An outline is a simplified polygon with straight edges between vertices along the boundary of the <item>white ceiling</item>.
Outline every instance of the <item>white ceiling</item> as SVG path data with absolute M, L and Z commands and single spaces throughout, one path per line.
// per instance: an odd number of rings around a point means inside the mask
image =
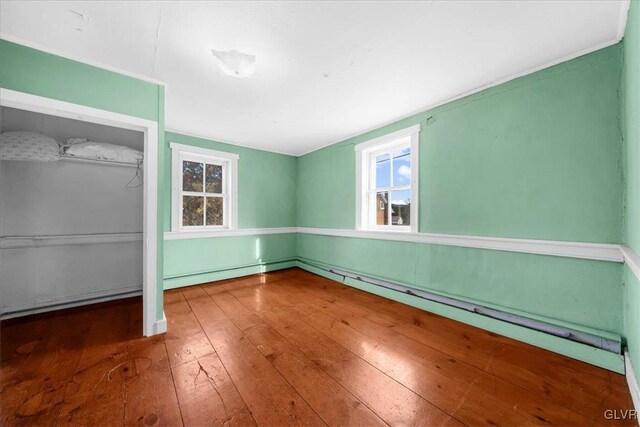
M 297 155 L 334 143 L 412 114 L 458 96 L 569 57 L 619 41 L 626 17 L 627 1 L 503 1 L 401 2 L 397 1 L 359 2 L 136 2 L 42 1 L 20 2 L 0 1 L 0 30 L 5 38 L 21 41 L 87 61 L 96 62 L 167 83 L 166 128 L 226 142 Z M 257 76 L 245 80 L 227 76 L 218 69 L 210 49 L 242 51 L 257 56 Z

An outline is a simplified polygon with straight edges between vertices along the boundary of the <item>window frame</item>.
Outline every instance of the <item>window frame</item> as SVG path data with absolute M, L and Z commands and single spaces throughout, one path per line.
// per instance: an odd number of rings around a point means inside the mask
M 172 186 L 171 205 L 172 209 L 171 232 L 204 232 L 227 231 L 237 229 L 237 198 L 238 194 L 237 187 L 237 165 L 239 158 L 238 154 L 218 151 L 205 148 L 170 142 L 172 160 L 171 164 L 172 172 Z M 204 164 L 203 179 L 206 179 L 206 164 L 222 166 L 223 172 L 221 193 L 212 193 L 206 192 L 206 187 L 204 182 L 202 192 L 183 191 L 183 161 L 192 161 Z M 204 197 L 203 225 L 187 226 L 182 224 L 183 196 Z M 206 197 L 223 197 L 223 225 L 206 225 Z
M 354 149 L 356 153 L 356 229 L 364 231 L 379 231 L 403 233 L 418 233 L 418 217 L 419 199 L 418 195 L 419 173 L 419 139 L 420 125 L 416 125 L 356 145 Z M 399 191 L 399 187 L 409 187 L 411 196 L 410 226 L 391 225 L 377 225 L 375 219 L 377 210 L 375 181 L 375 157 L 389 152 L 391 162 L 390 173 L 393 177 L 393 167 L 392 152 L 403 148 L 410 148 L 411 170 L 410 185 L 394 186 L 390 180 L 390 187 L 384 190 L 388 192 L 390 200 L 391 191 Z M 391 216 L 391 201 L 388 200 L 389 214 Z

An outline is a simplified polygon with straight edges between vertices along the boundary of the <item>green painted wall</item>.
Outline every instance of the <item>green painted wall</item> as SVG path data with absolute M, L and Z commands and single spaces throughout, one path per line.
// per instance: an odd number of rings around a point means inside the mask
M 164 123 L 164 88 L 158 85 L 40 51 L 4 40 L 0 40 L 0 87 L 45 97 L 146 119 L 158 122 L 159 144 L 163 145 Z M 163 249 L 162 234 L 158 234 L 158 273 L 157 320 L 162 318 L 163 297 L 162 292 L 162 271 Z M 161 204 L 164 193 L 162 183 L 163 177 L 160 172 L 159 177 L 158 197 Z M 159 150 L 159 171 L 164 169 L 163 151 Z M 163 224 L 163 210 L 158 208 L 158 224 Z
M 623 64 L 621 84 L 621 93 L 622 113 L 621 118 L 624 143 L 625 171 L 625 219 L 624 242 L 637 253 L 640 253 L 640 119 L 640 4 L 632 1 L 628 19 L 623 45 Z
M 623 270 L 624 290 L 624 335 L 636 376 L 639 381 L 640 379 L 639 371 L 640 367 L 639 363 L 640 351 L 640 282 L 628 266 L 625 265 Z
M 159 92 L 161 86 L 40 51 L 4 40 L 0 40 L 0 79 L 2 87 L 18 91 L 147 119 L 155 121 L 159 121 Z
M 260 268 L 269 266 L 284 268 L 293 266 L 296 258 L 295 234 L 269 235 L 173 240 L 165 241 L 165 289 L 256 273 L 261 272 Z M 245 273 L 244 270 L 251 267 L 261 267 Z
M 640 253 L 640 97 L 640 4 L 636 2 L 631 2 L 623 44 L 623 60 L 621 90 L 621 96 L 622 112 L 621 119 L 624 143 L 625 185 L 625 216 L 624 243 L 637 253 Z M 628 267 L 625 267 L 624 277 L 625 289 L 624 314 L 624 332 L 636 375 L 640 375 L 640 283 Z
M 296 157 L 259 150 L 237 146 L 179 134 L 167 132 L 165 136 L 165 175 L 167 179 L 164 186 L 165 202 L 165 231 L 170 230 L 171 214 L 171 151 L 168 145 L 173 142 L 238 154 L 238 222 L 241 229 L 251 228 L 292 227 L 296 226 L 296 197 L 297 161 Z
M 302 261 L 298 261 L 299 267 L 314 273 L 362 290 L 456 320 L 518 340 L 544 348 L 551 349 L 559 353 L 623 374 L 625 369 L 623 356 L 548 334 L 521 327 L 517 327 L 511 324 L 478 314 L 437 303 L 380 287 L 372 287 L 359 281 L 330 273 L 323 269 L 321 265 L 315 265 Z
M 618 90 L 621 70 L 621 45 L 615 45 L 447 104 L 301 157 L 298 166 L 298 226 L 351 229 L 355 227 L 355 144 L 418 123 L 422 125 L 420 140 L 420 232 L 553 240 L 616 243 L 622 239 L 623 195 L 622 152 Z M 448 295 L 559 324 L 621 335 L 623 320 L 621 310 L 623 303 L 622 266 L 616 263 L 421 244 L 309 235 L 297 236 L 297 253 L 301 259 L 322 263 Z
M 508 252 L 417 243 L 299 234 L 297 240 L 297 253 L 298 257 L 386 280 L 480 304 L 537 319 L 571 327 L 589 332 L 595 330 L 609 332 L 619 336 L 622 332 L 622 266 L 617 263 Z
M 619 106 L 617 91 L 620 75 L 620 46 L 614 46 L 503 84 L 379 129 L 303 156 L 298 164 L 298 226 L 353 229 L 355 225 L 355 144 L 418 123 L 423 126 L 420 138 L 420 231 L 425 232 L 556 240 L 616 243 L 621 239 L 622 198 L 621 141 L 618 118 Z
M 171 151 L 169 147 L 170 142 L 174 142 L 234 153 L 240 156 L 238 163 L 238 220 L 240 229 L 255 228 L 296 227 L 296 198 L 297 158 L 290 156 L 237 146 L 179 134 L 167 132 L 165 136 L 165 169 L 164 198 L 164 230 L 170 230 L 171 214 Z M 231 271 L 241 267 L 273 265 L 273 261 L 288 260 L 295 258 L 295 235 L 262 235 L 261 236 L 195 239 L 165 241 L 164 274 L 166 288 L 200 283 L 218 278 L 233 277 Z

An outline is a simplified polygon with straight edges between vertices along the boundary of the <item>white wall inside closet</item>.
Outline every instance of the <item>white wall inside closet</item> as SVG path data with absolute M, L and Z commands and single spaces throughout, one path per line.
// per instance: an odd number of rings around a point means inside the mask
M 143 221 L 143 189 L 141 181 L 135 177 L 137 166 L 103 162 L 85 162 L 74 160 L 62 160 L 55 162 L 0 161 L 0 311 L 4 317 L 137 294 L 141 294 L 143 261 L 142 239 Z M 0 125 L 3 131 L 35 131 L 52 137 L 61 142 L 69 138 L 86 138 L 93 141 L 113 143 L 143 150 L 144 142 L 143 133 L 4 107 L 0 111 Z

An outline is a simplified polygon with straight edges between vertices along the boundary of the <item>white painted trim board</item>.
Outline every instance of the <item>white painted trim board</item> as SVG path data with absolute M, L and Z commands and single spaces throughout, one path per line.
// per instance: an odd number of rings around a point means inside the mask
M 284 227 L 282 228 L 263 228 L 213 231 L 169 232 L 164 233 L 164 240 L 176 240 L 198 238 L 214 238 L 297 233 L 341 237 L 410 242 L 503 251 L 565 257 L 614 262 L 623 262 L 630 257 L 625 256 L 623 250 L 629 251 L 629 249 L 617 244 L 607 244 L 580 242 L 573 242 L 509 238 L 422 233 L 356 230 L 298 227 Z M 640 257 L 638 257 L 637 265 L 638 275 L 640 279 Z
M 391 132 L 381 136 L 367 140 L 354 146 L 354 151 L 358 152 L 371 150 L 374 151 L 380 149 L 384 149 L 386 144 L 391 144 L 403 138 L 417 134 L 421 131 L 421 125 L 417 124 L 394 132 Z
M 453 235 L 445 234 L 352 230 L 298 227 L 297 232 L 300 233 L 329 236 L 412 242 L 420 243 L 494 250 L 587 259 L 618 262 L 622 262 L 624 259 L 619 244 L 608 244 L 522 239 L 476 236 Z
M 624 353 L 625 365 L 625 375 L 636 413 L 637 414 L 640 409 L 640 390 L 635 373 L 628 350 L 629 349 L 625 349 Z M 638 420 L 639 424 L 640 426 L 640 420 Z M 616 408 L 610 408 L 613 409 L 618 409 Z
M 153 334 L 151 335 L 161 334 L 167 332 L 167 328 L 168 329 L 166 316 L 164 311 L 163 309 L 162 318 L 162 319 L 155 321 L 153 325 Z
M 621 251 L 623 255 L 625 262 L 637 278 L 640 280 L 640 257 L 632 249 L 627 246 L 621 245 Z
M 215 238 L 228 237 L 251 236 L 275 234 L 288 234 L 297 232 L 297 227 L 283 227 L 281 228 L 263 228 L 247 229 L 225 230 L 192 231 L 166 232 L 164 234 L 164 240 L 176 240 L 200 238 Z

